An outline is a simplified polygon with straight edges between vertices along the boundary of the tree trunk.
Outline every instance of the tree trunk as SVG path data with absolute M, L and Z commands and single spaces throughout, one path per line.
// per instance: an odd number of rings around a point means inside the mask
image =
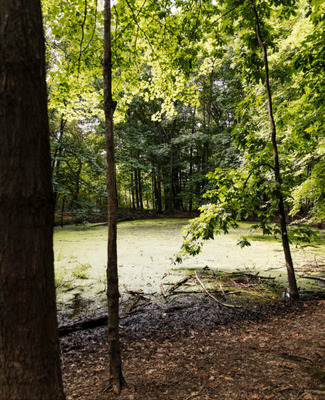
M 54 169 L 55 169 L 56 175 L 59 176 L 60 166 L 60 162 L 62 154 L 63 148 L 62 143 L 65 125 L 66 124 L 66 120 L 64 120 L 64 116 L 62 114 L 60 122 L 60 132 L 58 140 L 58 144 L 55 151 L 52 162 L 52 174 L 54 173 Z M 59 197 L 59 193 L 58 193 L 56 188 L 55 187 L 53 196 L 54 200 L 54 209 L 56 209 L 56 205 Z
M 124 381 L 122 371 L 120 344 L 119 335 L 119 301 L 118 278 L 117 249 L 117 195 L 116 191 L 114 142 L 113 123 L 113 115 L 116 107 L 116 103 L 112 98 L 112 75 L 111 52 L 111 13 L 110 0 L 105 0 L 104 9 L 104 54 L 103 67 L 104 89 L 104 108 L 105 116 L 107 163 L 106 167 L 108 200 L 108 251 L 107 274 L 108 323 L 108 346 L 110 362 L 109 369 L 109 386 L 113 389 L 114 393 L 119 394 Z
M 162 199 L 161 176 L 161 156 L 159 155 L 157 155 L 157 180 L 156 178 L 157 184 L 157 210 L 160 215 L 162 212 Z M 159 127 L 159 145 L 161 145 L 162 141 L 162 136 L 161 127 Z
M 133 170 L 132 168 L 131 173 L 131 191 L 132 207 L 134 211 L 136 207 L 135 205 L 135 202 L 134 187 Z
M 190 158 L 189 181 L 189 192 L 190 190 L 189 197 L 189 204 L 188 208 L 190 212 L 192 211 L 193 207 L 193 147 L 191 144 L 190 151 Z M 195 121 L 196 111 L 196 107 L 194 107 L 193 112 L 192 126 L 191 129 L 192 136 L 194 136 L 195 130 Z
M 140 207 L 139 198 L 138 181 L 138 176 L 137 169 L 135 169 L 134 172 L 134 182 L 136 202 L 136 208 L 139 209 Z
M 169 197 L 168 208 L 168 212 L 171 213 L 173 212 L 173 187 L 174 183 L 173 180 L 174 176 L 173 171 L 174 166 L 173 163 L 173 146 L 174 145 L 170 144 L 170 149 L 169 168 L 169 182 L 170 180 L 169 189 Z
M 141 210 L 144 208 L 143 204 L 143 200 L 142 185 L 141 172 L 140 167 L 137 171 L 138 175 L 138 179 L 139 195 L 139 203 Z
M 60 365 L 56 311 L 52 242 L 53 228 L 53 200 L 45 75 L 45 54 L 40 1 L 0 0 L 0 205 L 0 390 L 0 399 L 9 400 L 39 399 L 46 400 L 63 400 L 65 397 L 63 392 Z
M 276 136 L 276 128 L 273 115 L 272 99 L 269 78 L 269 74 L 267 50 L 262 38 L 258 13 L 253 0 L 249 0 L 249 2 L 253 11 L 255 20 L 257 38 L 263 53 L 265 70 L 265 86 L 267 94 L 268 104 L 268 112 L 271 128 L 271 135 L 273 150 L 274 168 L 275 180 L 278 185 L 278 207 L 280 222 L 282 243 L 284 251 L 286 265 L 289 285 L 289 294 L 292 299 L 299 299 L 299 294 L 296 282 L 295 273 L 290 248 L 287 231 L 287 226 L 285 216 L 284 202 L 282 190 L 282 185 Z
M 72 205 L 73 203 L 74 208 L 79 208 L 79 204 L 80 184 L 80 179 L 82 168 L 82 161 L 79 159 L 77 159 L 78 165 L 77 172 L 76 170 L 75 177 L 75 190 L 73 196 Z
M 157 189 L 157 185 L 156 180 L 155 169 L 153 165 L 152 168 L 151 176 L 152 186 L 152 209 L 155 210 L 156 208 Z
M 64 212 L 65 204 L 66 196 L 64 195 L 62 200 L 61 213 L 61 220 L 60 224 L 63 229 L 64 221 Z

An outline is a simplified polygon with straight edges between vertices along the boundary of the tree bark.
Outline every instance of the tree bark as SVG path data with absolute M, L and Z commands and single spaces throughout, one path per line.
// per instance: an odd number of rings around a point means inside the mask
M 157 180 L 156 178 L 157 186 L 157 210 L 160 215 L 162 212 L 162 192 L 161 183 L 162 179 L 161 174 L 161 164 L 162 164 L 160 155 L 157 155 Z M 162 141 L 162 136 L 161 127 L 159 127 L 159 145 L 161 145 Z
M 132 207 L 134 211 L 136 208 L 135 203 L 134 186 L 133 172 L 133 168 L 132 167 L 130 175 L 131 179 L 131 191 Z
M 269 72 L 267 50 L 261 34 L 259 16 L 253 0 L 249 0 L 250 5 L 254 14 L 254 16 L 258 41 L 263 53 L 265 72 L 265 86 L 267 94 L 268 104 L 268 112 L 271 128 L 271 138 L 273 150 L 274 170 L 275 180 L 278 185 L 278 208 L 280 221 L 281 235 L 285 258 L 289 285 L 289 294 L 292 299 L 299 299 L 299 294 L 296 282 L 295 273 L 290 248 L 287 231 L 287 226 L 285 216 L 284 202 L 282 190 L 282 185 L 276 135 L 276 127 L 273 115 L 272 98 L 269 79 Z
M 53 227 L 53 200 L 47 107 L 47 98 L 45 78 L 45 54 L 40 1 L 0 0 L 0 399 L 9 400 L 39 399 L 46 400 L 64 400 L 61 374 L 57 326 L 52 243 Z
M 137 181 L 138 179 L 139 201 L 140 209 L 142 210 L 144 208 L 143 203 L 143 198 L 142 187 L 141 170 L 139 167 L 137 170 L 138 177 Z
M 136 208 L 139 209 L 140 207 L 139 197 L 139 193 L 138 176 L 138 170 L 136 169 L 134 169 L 134 184 L 135 190 L 136 204 Z
M 108 323 L 108 346 L 110 362 L 109 365 L 109 385 L 117 395 L 120 393 L 124 381 L 122 373 L 122 369 L 120 345 L 119 334 L 119 300 L 118 277 L 117 250 L 117 200 L 115 164 L 113 121 L 113 115 L 116 108 L 116 103 L 112 98 L 112 73 L 111 50 L 111 11 L 110 0 L 105 0 L 104 9 L 104 54 L 103 67 L 104 89 L 104 103 L 106 138 L 106 149 L 107 153 L 106 166 L 108 201 L 108 251 L 107 274 Z
M 60 130 L 57 147 L 56 147 L 54 155 L 52 161 L 52 174 L 54 173 L 54 169 L 55 169 L 56 175 L 59 176 L 60 166 L 63 149 L 62 143 L 66 121 L 64 118 L 64 115 L 61 116 L 60 125 Z M 54 203 L 54 209 L 56 209 L 56 205 L 59 197 L 59 192 L 58 194 L 57 189 L 54 189 L 54 195 L 53 193 Z
M 171 142 L 170 147 L 169 166 L 169 183 L 170 181 L 169 188 L 169 193 L 168 212 L 171 214 L 173 211 L 173 188 L 174 182 L 173 180 L 174 176 L 173 171 L 174 167 L 173 158 L 173 145 Z

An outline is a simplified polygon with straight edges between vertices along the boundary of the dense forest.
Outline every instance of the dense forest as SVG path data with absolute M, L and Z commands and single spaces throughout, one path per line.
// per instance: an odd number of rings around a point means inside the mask
M 242 219 L 253 214 L 270 218 L 274 213 L 277 184 L 273 178 L 273 153 L 267 104 L 268 94 L 265 88 L 265 72 L 263 56 L 255 28 L 256 22 L 249 2 L 171 1 L 118 1 L 112 8 L 112 46 L 113 96 L 117 103 L 115 122 L 118 208 L 148 209 L 167 213 L 196 210 L 203 204 L 217 201 L 213 188 L 222 188 L 223 202 L 232 198 L 237 200 L 237 211 Z M 96 1 L 55 1 L 43 0 L 47 56 L 47 74 L 54 194 L 57 213 L 71 212 L 82 223 L 91 213 L 106 212 L 105 149 L 101 53 L 103 45 L 103 12 L 101 3 Z M 324 56 L 324 18 L 322 1 L 270 1 L 258 5 L 261 38 L 267 50 L 269 79 L 274 119 L 285 208 L 291 217 L 303 217 L 310 221 L 322 222 L 324 215 Z
M 325 218 L 324 107 L 325 0 L 163 0 L 104 0 L 30 0 L 24 4 L 19 0 L 0 0 L 0 315 L 0 399 L 65 399 L 63 384 L 79 391 L 72 368 L 63 382 L 57 322 L 53 243 L 53 215 L 57 224 L 108 220 L 106 288 L 108 310 L 104 344 L 97 344 L 88 352 L 109 350 L 100 360 L 100 376 L 106 387 L 96 395 L 111 391 L 118 395 L 126 383 L 122 372 L 117 251 L 117 210 L 124 214 L 199 214 L 184 231 L 182 248 L 174 261 L 181 261 L 185 254 L 198 255 L 204 241 L 238 226 L 240 221 L 249 220 L 265 234 L 281 236 L 289 287 L 283 303 L 300 298 L 289 246 L 294 237 L 308 240 L 312 232 L 307 225 L 322 226 Z M 311 315 L 304 314 L 303 305 L 292 302 L 291 312 L 308 319 L 314 327 L 312 354 L 287 360 L 310 363 L 307 373 L 324 384 L 322 357 L 318 354 L 322 327 L 317 306 L 309 306 Z M 212 330 L 222 323 L 256 320 L 255 307 L 235 316 L 222 313 L 220 307 L 243 308 L 219 302 L 208 290 L 195 271 L 195 276 L 207 295 L 218 303 L 218 312 L 203 304 L 194 313 L 207 315 Z M 181 361 L 182 373 L 188 368 L 183 356 L 191 354 L 195 336 L 200 355 L 198 359 L 205 368 L 205 355 L 216 347 L 192 332 L 188 342 L 185 327 L 182 333 L 183 345 L 173 352 Z M 193 391 L 192 378 L 186 379 L 186 398 L 211 397 L 207 385 L 223 375 L 215 369 L 207 373 L 199 391 Z M 168 346 L 178 337 L 172 317 L 166 325 L 166 314 L 157 311 L 152 323 L 162 326 Z M 251 334 L 248 325 L 237 338 L 244 343 Z M 148 359 L 157 353 L 158 341 L 152 340 Z M 79 367 L 80 353 L 70 359 L 72 367 Z M 246 236 L 237 240 L 241 247 L 250 246 Z M 157 356 L 162 365 L 169 365 L 169 354 L 165 357 Z M 156 398 L 175 388 L 173 383 L 163 394 L 156 387 Z M 259 390 L 273 392 L 274 388 L 266 388 L 262 379 Z M 306 338 L 301 320 L 295 327 Z M 258 359 L 253 346 L 247 351 L 255 353 L 249 367 Z M 158 379 L 173 368 L 162 367 Z M 145 370 L 139 379 L 160 369 Z M 301 336 L 293 331 L 282 339 Z M 148 348 L 140 343 L 137 356 Z M 238 348 L 229 360 L 237 362 Z M 145 399 L 149 390 L 139 385 Z M 299 399 L 300 390 L 289 398 Z M 311 387 L 310 381 L 305 377 L 305 387 Z M 263 332 L 258 339 L 265 346 Z M 280 326 L 288 323 L 277 317 Z M 290 351 L 297 350 L 290 340 Z M 183 322 L 187 324 L 188 316 L 184 313 Z M 297 324 L 294 315 L 290 324 Z M 194 362 L 189 370 L 196 371 Z

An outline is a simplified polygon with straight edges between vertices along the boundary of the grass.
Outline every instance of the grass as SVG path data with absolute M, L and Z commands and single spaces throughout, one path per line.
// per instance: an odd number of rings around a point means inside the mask
M 73 267 L 72 271 L 72 275 L 77 279 L 89 279 L 90 277 L 90 275 L 89 270 L 91 269 L 91 265 L 87 263 L 86 264 L 82 264 L 80 263 Z

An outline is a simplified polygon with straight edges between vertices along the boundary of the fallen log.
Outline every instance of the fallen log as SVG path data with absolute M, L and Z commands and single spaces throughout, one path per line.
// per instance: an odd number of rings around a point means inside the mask
M 58 328 L 59 336 L 60 337 L 62 337 L 74 332 L 99 327 L 107 324 L 107 315 L 103 315 L 95 318 L 76 322 L 77 323 L 67 325 L 63 325 Z

